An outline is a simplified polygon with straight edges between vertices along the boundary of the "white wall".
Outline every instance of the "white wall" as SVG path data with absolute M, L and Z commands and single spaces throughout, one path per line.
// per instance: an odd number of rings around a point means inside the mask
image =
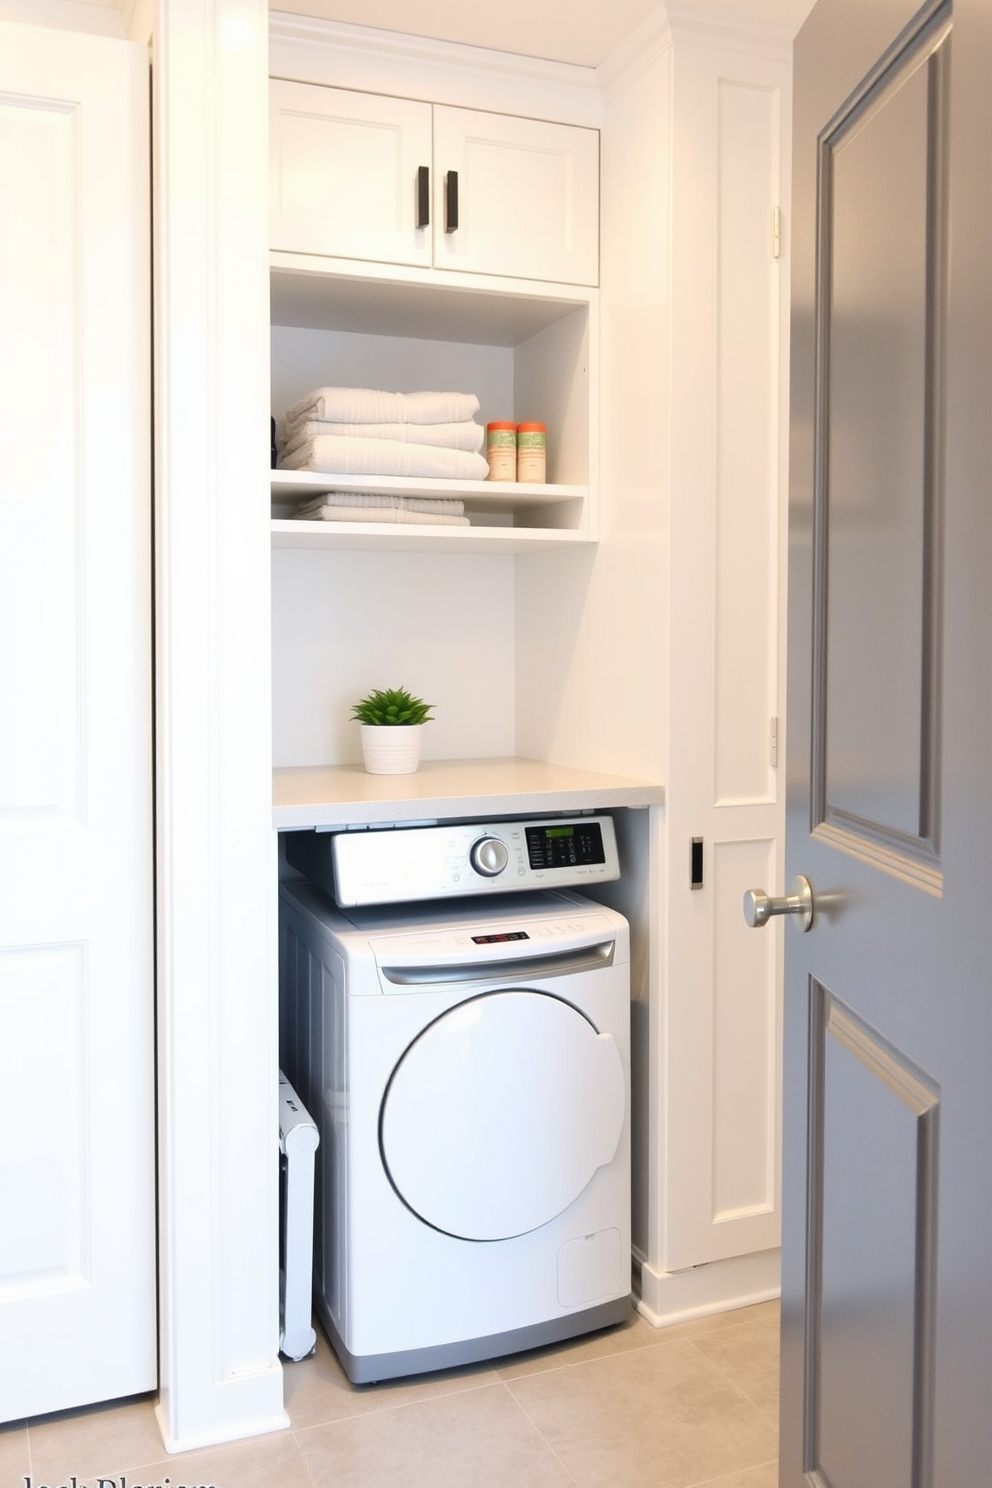
M 127 35 L 119 11 L 113 0 L 0 0 L 0 18 L 22 23 L 121 38 Z
M 72 0 L 0 0 L 0 18 L 35 25 L 146 42 L 152 34 L 155 0 Z
M 362 760 L 358 725 L 350 721 L 352 703 L 373 687 L 404 686 L 436 705 L 436 717 L 424 731 L 422 758 L 443 759 L 502 756 L 514 754 L 514 574 L 512 557 L 494 556 L 277 550 L 272 555 L 273 756 L 275 767 L 356 763 Z

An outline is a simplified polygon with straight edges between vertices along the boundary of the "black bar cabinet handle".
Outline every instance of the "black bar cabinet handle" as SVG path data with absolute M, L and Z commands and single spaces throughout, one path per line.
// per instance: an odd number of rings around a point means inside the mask
M 417 172 L 417 200 L 416 225 L 418 229 L 428 226 L 430 221 L 430 174 L 429 167 L 425 165 L 420 165 Z
M 445 233 L 450 233 L 456 231 L 458 227 L 458 174 L 455 170 L 446 173 L 445 184 Z
M 690 865 L 690 889 L 702 889 L 704 880 L 703 869 L 703 861 L 704 844 L 702 838 L 691 838 Z

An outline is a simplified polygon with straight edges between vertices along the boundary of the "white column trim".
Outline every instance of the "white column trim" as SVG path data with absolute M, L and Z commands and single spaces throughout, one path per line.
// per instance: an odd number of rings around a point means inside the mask
M 278 1348 L 277 997 L 275 963 L 275 840 L 271 825 L 269 634 L 267 223 L 267 10 L 263 0 L 156 0 L 154 48 L 154 204 L 155 318 L 158 1020 L 159 1044 L 160 1423 L 168 1450 L 187 1449 L 286 1426 Z

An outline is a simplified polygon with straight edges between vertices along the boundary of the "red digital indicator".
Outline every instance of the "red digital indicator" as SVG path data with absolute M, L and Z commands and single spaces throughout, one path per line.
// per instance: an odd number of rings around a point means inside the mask
M 475 936 L 471 937 L 475 944 L 491 944 L 529 939 L 528 933 L 521 931 L 515 932 L 506 932 Z

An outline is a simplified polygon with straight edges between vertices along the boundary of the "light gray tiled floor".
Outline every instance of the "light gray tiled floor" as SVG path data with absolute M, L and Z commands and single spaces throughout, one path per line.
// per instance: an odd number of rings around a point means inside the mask
M 56 1488 L 76 1481 L 76 1488 L 98 1488 L 98 1479 L 126 1479 L 125 1488 L 213 1485 L 217 1488 L 703 1488 L 776 1488 L 778 1306 L 771 1303 L 657 1331 L 638 1317 L 605 1333 L 509 1359 L 421 1378 L 358 1388 L 350 1386 L 321 1334 L 315 1356 L 285 1369 L 290 1430 L 220 1448 L 166 1456 L 149 1398 L 0 1427 L 0 1488 Z

